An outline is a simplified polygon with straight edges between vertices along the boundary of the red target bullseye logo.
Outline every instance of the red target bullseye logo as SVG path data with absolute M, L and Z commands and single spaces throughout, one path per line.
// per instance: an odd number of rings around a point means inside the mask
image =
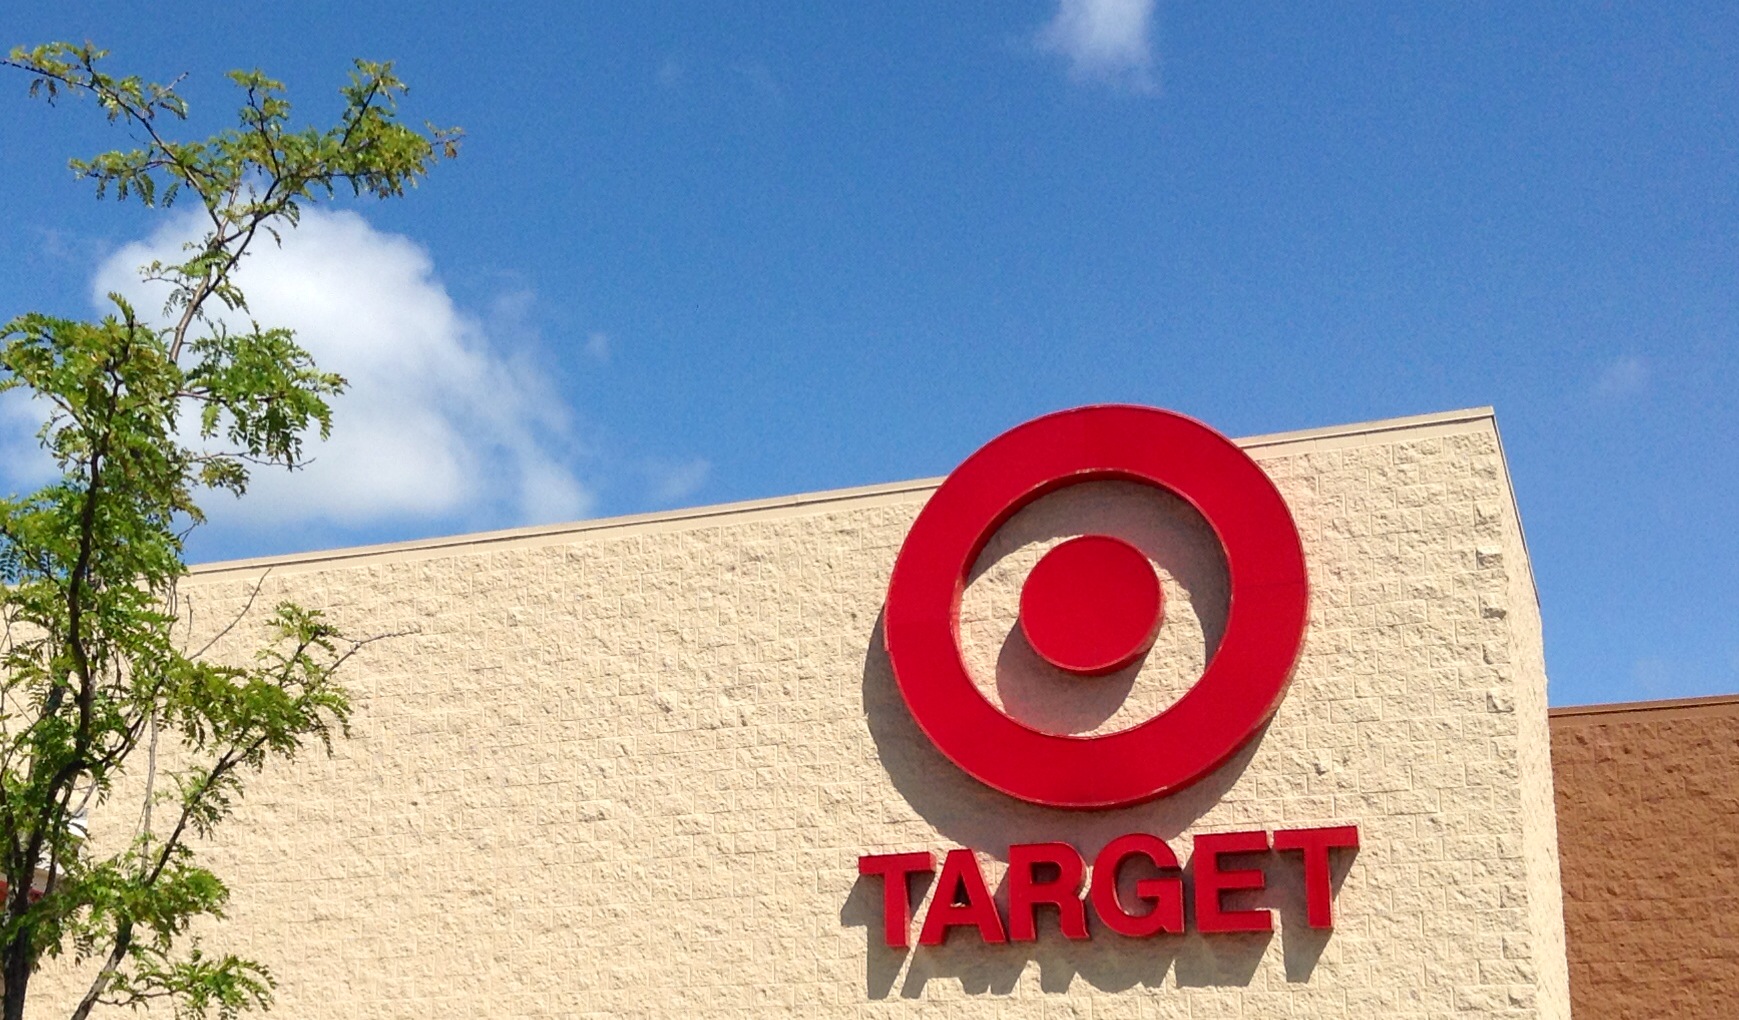
M 1284 500 L 1263 470 L 1232 441 L 1192 418 L 1155 408 L 1111 404 L 1057 412 L 1017 426 L 976 451 L 943 482 L 917 517 L 895 562 L 884 615 L 884 641 L 902 696 L 921 729 L 952 762 L 985 784 L 1024 801 L 1065 808 L 1106 808 L 1131 804 L 1177 791 L 1204 777 L 1252 738 L 1278 707 L 1303 642 L 1308 606 L 1308 588 L 1301 540 Z M 1168 491 L 1190 503 L 1211 526 L 1224 552 L 1231 597 L 1220 644 L 1195 686 L 1164 712 L 1133 728 L 1098 737 L 1042 733 L 1009 717 L 984 697 L 968 673 L 959 648 L 958 613 L 968 573 L 991 536 L 1020 509 L 1047 494 L 1072 485 L 1101 480 L 1134 481 Z M 1163 621 L 1159 581 L 1144 554 L 1119 538 L 1089 534 L 1061 543 L 1041 558 L 1020 592 L 1019 627 L 1039 657 L 1068 673 L 1088 678 L 1125 668 L 1146 653 Z

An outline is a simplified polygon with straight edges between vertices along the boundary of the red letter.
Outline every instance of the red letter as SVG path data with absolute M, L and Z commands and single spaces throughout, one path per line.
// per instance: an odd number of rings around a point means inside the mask
M 1009 936 L 1015 942 L 1036 941 L 1036 909 L 1041 903 L 1058 907 L 1060 928 L 1068 939 L 1084 939 L 1088 937 L 1084 904 L 1080 898 L 1085 872 L 1084 861 L 1074 848 L 1063 842 L 1010 845 L 1009 852 Z M 1059 875 L 1055 880 L 1041 882 L 1034 880 L 1033 869 L 1037 864 L 1050 864 L 1058 867 Z
M 1315 929 L 1329 929 L 1333 927 L 1331 905 L 1332 894 L 1329 849 L 1356 849 L 1359 845 L 1357 826 L 1342 826 L 1276 831 L 1274 838 L 1274 850 L 1302 850 L 1308 925 Z
M 1152 909 L 1144 915 L 1132 915 L 1125 910 L 1117 895 L 1118 873 L 1123 862 L 1133 856 L 1145 856 L 1154 866 L 1164 870 L 1177 870 L 1177 857 L 1165 842 L 1152 835 L 1134 833 L 1119 837 L 1105 846 L 1094 862 L 1090 893 L 1097 914 L 1106 925 L 1119 934 L 1134 937 L 1146 937 L 1162 932 L 1181 934 L 1184 929 L 1183 885 L 1181 877 L 1172 875 L 1138 880 L 1136 884 L 1137 897 L 1152 904 Z
M 933 853 L 926 852 L 859 856 L 859 875 L 881 875 L 884 883 L 884 938 L 888 947 L 907 948 L 911 906 L 907 879 L 911 874 L 934 871 L 935 865 Z
M 1245 910 L 1224 910 L 1221 901 L 1221 892 L 1236 890 L 1262 890 L 1266 885 L 1264 873 L 1259 869 L 1221 870 L 1218 858 L 1223 855 L 1269 851 L 1269 836 L 1263 831 L 1206 834 L 1195 837 L 1193 855 L 1197 930 L 1204 932 L 1272 932 L 1272 915 L 1269 909 Z
M 991 944 L 999 944 L 1007 941 L 1001 920 L 973 853 L 969 848 L 948 851 L 918 939 L 922 945 L 938 945 L 943 943 L 951 926 L 976 926 L 982 941 Z M 957 897 L 964 898 L 964 903 L 955 903 Z

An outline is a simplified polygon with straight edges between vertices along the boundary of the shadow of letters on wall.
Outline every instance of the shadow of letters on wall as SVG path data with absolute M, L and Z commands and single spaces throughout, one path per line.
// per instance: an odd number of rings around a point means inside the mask
M 1064 993 L 1078 980 L 1105 992 L 1148 986 L 1248 986 L 1277 938 L 1287 981 L 1307 982 L 1332 933 L 1327 913 L 1356 856 L 1356 829 L 1298 830 L 1337 833 L 1314 852 L 1271 849 L 1299 837 L 1247 831 L 1262 847 L 1254 852 L 1213 852 L 1198 845 L 1187 856 L 1185 834 L 1239 782 L 1261 744 L 1266 727 L 1204 779 L 1168 797 L 1128 807 L 1083 813 L 1024 802 L 985 787 L 946 759 L 915 723 L 897 688 L 878 619 L 868 638 L 861 683 L 865 719 L 887 776 L 903 799 L 938 835 L 971 856 L 968 881 L 943 850 L 868 857 L 840 912 L 841 923 L 866 930 L 865 993 L 871 999 L 921 996 L 929 982 L 944 978 L 973 995 L 1009 994 L 1032 967 L 1044 992 Z M 1219 645 L 1229 604 L 1226 568 L 1211 527 L 1182 500 L 1150 487 L 1107 481 L 1072 487 L 1038 500 L 1005 523 L 974 564 L 961 599 L 959 646 L 979 691 L 1009 717 L 1045 732 L 1090 737 L 1124 729 L 1161 712 L 1199 677 Z M 1153 647 L 1137 663 L 1111 674 L 1085 679 L 1061 674 L 1037 657 L 1014 622 L 1019 580 L 1048 548 L 1083 532 L 1117 535 L 1151 559 L 1165 592 L 1165 622 Z M 1057 864 L 1011 864 L 1011 849 L 1040 843 L 1102 868 L 1107 847 L 1132 833 L 1159 838 L 1174 861 L 1136 854 L 1114 859 L 1115 902 L 1098 903 L 1085 873 L 1059 876 Z M 1152 934 L 1135 937 L 1117 933 L 1168 909 L 1178 917 Z M 1034 901 L 1034 889 L 1074 878 L 1071 902 Z M 938 908 L 957 923 L 931 921 Z M 1308 902 L 1313 878 L 1318 904 Z

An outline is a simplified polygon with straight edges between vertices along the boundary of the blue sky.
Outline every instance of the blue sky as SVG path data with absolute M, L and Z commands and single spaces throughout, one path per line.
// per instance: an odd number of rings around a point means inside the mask
M 287 82 L 309 116 L 327 116 L 350 57 L 392 58 L 413 88 L 408 115 L 465 127 L 466 151 L 403 203 L 347 203 L 255 271 L 265 308 L 306 316 L 311 347 L 358 385 L 338 423 L 353 439 L 323 458 L 299 492 L 268 485 L 254 507 L 226 510 L 192 552 L 208 560 L 940 475 L 995 432 L 1043 411 L 1085 402 L 1132 401 L 1178 408 L 1236 436 L 1487 404 L 1497 407 L 1540 585 L 1557 704 L 1739 691 L 1739 455 L 1739 8 L 1731 4 L 1149 4 L 1136 0 L 969 4 L 395 5 L 353 2 L 210 6 L 189 22 L 149 5 L 76 3 L 4 15 L 5 44 L 88 37 L 114 50 L 118 67 L 161 78 L 184 72 L 199 131 L 234 105 L 220 72 L 255 64 Z M 93 201 L 63 160 L 123 143 L 88 107 L 30 104 L 18 76 L 0 76 L 0 316 L 31 308 L 81 315 L 147 251 L 173 242 L 176 217 Z M 334 291 L 362 304 L 313 307 Z M 27 475 L 12 445 L 4 472 Z

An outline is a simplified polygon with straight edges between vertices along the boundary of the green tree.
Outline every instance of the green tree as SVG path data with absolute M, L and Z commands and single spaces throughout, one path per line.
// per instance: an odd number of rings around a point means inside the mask
M 395 198 L 458 147 L 458 131 L 405 126 L 395 112 L 405 87 L 386 63 L 356 62 L 333 126 L 294 128 L 283 86 L 256 70 L 229 74 L 243 99 L 235 125 L 203 140 L 175 141 L 169 130 L 188 116 L 178 86 L 113 75 L 91 44 L 14 49 L 5 63 L 30 75 L 29 92 L 44 98 L 88 97 L 131 134 L 135 147 L 72 161 L 71 168 L 105 194 L 158 206 L 197 202 L 203 236 L 186 245 L 184 262 L 144 266 L 143 277 L 168 287 L 162 324 L 141 316 L 118 294 L 100 322 L 25 314 L 0 327 L 0 391 L 21 390 L 46 416 L 38 436 L 60 476 L 37 491 L 0 499 L 0 854 L 6 888 L 0 935 L 5 1020 L 22 1020 L 32 973 L 40 961 L 69 955 L 96 971 L 72 1017 L 83 1018 L 98 1004 L 134 1005 L 163 1000 L 180 1016 L 228 1015 L 269 1005 L 273 978 L 258 962 L 206 951 L 187 933 L 197 919 L 222 917 L 229 890 L 196 860 L 196 842 L 230 814 L 249 774 L 347 732 L 350 703 L 334 672 L 360 644 L 344 637 L 315 610 L 284 603 L 270 610 L 271 637 L 246 664 L 211 660 L 204 649 L 189 650 L 175 600 L 187 532 L 203 520 L 199 500 L 212 492 L 242 494 L 253 467 L 299 465 L 306 434 L 330 430 L 329 406 L 344 380 L 317 367 L 289 330 L 252 323 L 234 274 L 253 244 L 274 242 L 306 204 L 345 192 Z M 145 791 L 135 832 L 112 839 L 85 838 L 83 818 L 115 793 L 127 771 Z M 175 765 L 157 775 L 159 740 Z

